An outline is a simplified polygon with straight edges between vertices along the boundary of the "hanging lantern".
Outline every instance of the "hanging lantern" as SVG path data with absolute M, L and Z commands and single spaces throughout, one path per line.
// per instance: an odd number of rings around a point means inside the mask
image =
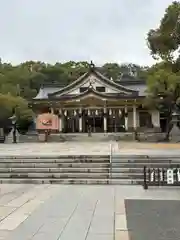
M 67 116 L 67 110 L 64 111 L 64 116 Z
M 77 114 L 76 110 L 74 110 L 74 116 L 78 115 Z
M 95 115 L 98 115 L 98 110 L 96 110 L 95 113 Z
M 88 108 L 88 117 L 91 113 L 89 109 Z
M 121 116 L 122 115 L 122 111 L 120 109 L 119 111 L 119 115 Z
M 110 108 L 109 113 L 109 115 L 112 115 L 112 110 Z

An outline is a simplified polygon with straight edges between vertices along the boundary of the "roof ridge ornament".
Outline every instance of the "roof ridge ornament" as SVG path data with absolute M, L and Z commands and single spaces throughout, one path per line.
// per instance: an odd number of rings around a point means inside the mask
M 95 68 L 95 63 L 94 65 L 93 61 L 91 61 L 89 66 L 90 68 L 90 70 L 94 70 Z

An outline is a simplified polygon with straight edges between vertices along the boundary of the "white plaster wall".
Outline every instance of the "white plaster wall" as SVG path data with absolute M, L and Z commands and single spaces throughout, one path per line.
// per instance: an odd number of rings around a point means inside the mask
M 156 127 L 160 127 L 160 115 L 158 110 L 152 110 L 148 112 L 151 114 L 152 122 L 153 126 Z
M 129 128 L 133 127 L 133 112 L 128 112 L 128 128 L 131 127 Z
M 84 83 L 80 86 L 83 87 L 89 87 L 91 81 L 93 82 L 91 83 L 94 89 L 96 89 L 96 87 L 103 87 L 101 86 L 105 87 L 105 92 L 108 93 L 115 93 L 119 92 L 118 90 L 114 89 L 113 89 L 110 87 L 106 85 L 100 80 L 94 76 L 92 75 L 91 75 L 86 79 L 85 79 Z M 76 90 L 79 90 L 79 86 L 78 89 Z

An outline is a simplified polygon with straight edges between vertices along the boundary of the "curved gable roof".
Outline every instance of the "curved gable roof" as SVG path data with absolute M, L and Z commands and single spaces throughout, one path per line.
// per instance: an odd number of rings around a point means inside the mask
M 90 74 L 94 74 L 95 76 L 101 80 L 107 85 L 112 86 L 112 87 L 118 89 L 116 90 L 124 91 L 130 93 L 137 93 L 137 91 L 127 87 L 121 85 L 109 79 L 102 74 L 94 68 L 90 68 L 89 71 L 84 74 L 76 80 L 74 81 L 70 84 L 66 86 L 58 91 L 49 94 L 49 97 L 57 95 L 57 94 L 60 95 L 68 91 L 72 90 L 77 86 L 81 84 L 84 80 L 90 76 Z

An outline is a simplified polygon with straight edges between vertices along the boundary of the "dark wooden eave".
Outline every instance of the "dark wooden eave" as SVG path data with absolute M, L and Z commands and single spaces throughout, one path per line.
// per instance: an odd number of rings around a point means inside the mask
M 71 100 L 75 100 L 83 98 L 87 96 L 92 95 L 99 98 L 104 99 L 115 99 L 113 100 L 122 99 L 132 99 L 141 98 L 139 97 L 137 92 L 131 93 L 133 94 L 117 93 L 102 93 L 97 91 L 93 88 L 88 88 L 87 90 L 79 94 L 73 95 L 68 95 L 70 94 L 60 96 L 58 97 L 53 96 L 49 96 L 48 100 L 58 100 L 62 101 Z

